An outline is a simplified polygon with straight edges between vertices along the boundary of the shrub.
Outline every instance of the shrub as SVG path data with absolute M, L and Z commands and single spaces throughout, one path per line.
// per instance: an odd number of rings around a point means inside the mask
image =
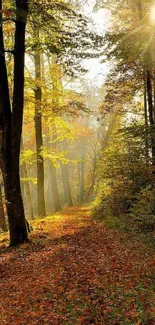
M 132 218 L 142 231 L 151 231 L 155 230 L 155 189 L 153 189 L 150 185 L 140 190 L 142 191 L 140 191 L 135 197 L 135 201 L 133 202 L 131 207 L 130 210 L 130 214 L 131 212 L 130 218 Z

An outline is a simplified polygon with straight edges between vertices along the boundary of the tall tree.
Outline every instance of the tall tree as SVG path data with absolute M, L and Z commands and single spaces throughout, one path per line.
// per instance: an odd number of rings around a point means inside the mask
M 54 212 L 61 210 L 61 206 L 59 194 L 58 188 L 57 173 L 57 169 L 55 165 L 52 161 L 50 161 L 49 166 L 49 170 L 50 188 L 50 193 L 49 193 L 52 199 L 53 204 L 53 208 Z M 49 142 L 50 137 L 48 136 L 48 147 L 51 151 L 55 152 L 56 150 L 56 129 L 53 135 L 52 133 L 52 144 L 49 143 L 50 141 Z M 48 129 L 48 133 L 49 135 L 49 127 Z M 55 126 L 54 127 L 55 129 Z
M 14 78 L 13 97 L 12 108 L 11 106 L 11 102 L 9 94 L 8 79 L 5 54 L 2 12 L 3 14 L 2 0 L 0 0 L 0 72 L 0 97 L 1 101 L 0 106 L 0 127 L 1 135 L 0 144 L 1 166 L 3 177 L 7 210 L 9 224 L 10 238 L 10 245 L 14 246 L 28 241 L 28 238 L 25 219 L 23 203 L 21 192 L 19 170 L 20 144 L 21 140 L 23 112 L 24 92 L 24 68 L 25 46 L 25 35 L 28 10 L 28 0 L 16 0 L 15 36 L 14 55 Z
M 122 2 L 108 0 L 103 2 L 107 5 L 113 3 L 113 11 L 114 23 L 110 31 L 106 32 L 105 40 L 107 48 L 107 58 L 110 59 L 115 58 L 115 64 L 114 71 L 111 75 L 108 81 L 114 81 L 114 87 L 109 87 L 106 97 L 106 101 L 104 105 L 104 110 L 112 110 L 117 108 L 116 101 L 120 109 L 120 102 L 121 104 L 121 110 L 125 111 L 127 108 L 126 102 L 130 103 L 136 96 L 140 96 L 144 98 L 143 104 L 144 108 L 143 112 L 146 140 L 146 157 L 149 153 L 152 160 L 152 165 L 155 166 L 155 141 L 154 114 L 155 100 L 154 94 L 155 90 L 154 83 L 154 68 L 155 64 L 154 47 L 154 26 L 149 18 L 149 14 L 151 11 L 150 1 L 145 0 L 127 1 L 120 1 Z M 148 146 L 150 146 L 150 151 L 148 147 Z
M 35 55 L 34 54 L 35 66 L 35 79 L 36 83 L 35 90 L 35 131 L 36 143 L 37 163 L 37 191 L 38 211 L 38 215 L 41 216 L 46 216 L 45 200 L 44 185 L 44 161 L 42 155 L 43 140 L 42 131 L 42 111 L 41 107 L 42 101 L 41 78 L 41 56 L 40 49 L 36 48 Z M 35 36 L 39 41 L 39 31 L 37 28 L 35 31 Z

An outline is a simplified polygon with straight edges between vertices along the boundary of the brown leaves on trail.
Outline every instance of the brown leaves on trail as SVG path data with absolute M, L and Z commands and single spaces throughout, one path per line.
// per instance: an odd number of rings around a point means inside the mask
M 115 325 L 123 324 L 144 325 L 155 324 L 155 259 L 151 250 L 147 249 L 141 244 L 129 244 L 123 235 L 93 222 L 89 216 L 89 210 L 76 208 L 66 211 L 58 217 L 52 217 L 34 223 L 35 231 L 32 235 L 31 242 L 15 249 L 3 249 L 0 259 L 0 325 L 82 325 L 86 324 L 103 325 Z

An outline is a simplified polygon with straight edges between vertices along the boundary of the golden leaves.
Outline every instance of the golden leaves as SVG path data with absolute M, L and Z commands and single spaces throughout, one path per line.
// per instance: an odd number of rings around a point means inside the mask
M 153 252 L 145 249 L 143 245 L 128 242 L 125 238 L 121 241 L 122 235 L 99 224 L 92 222 L 89 208 L 82 209 L 75 207 L 70 209 L 66 209 L 60 214 L 33 222 L 35 230 L 31 235 L 31 242 L 16 249 L 3 252 L 1 261 L 0 302 L 3 309 L 1 325 L 64 325 L 68 324 L 81 325 L 87 324 L 102 325 L 131 324 L 139 325 L 151 324 L 155 311 L 155 299 L 152 279 L 155 273 L 155 268 Z

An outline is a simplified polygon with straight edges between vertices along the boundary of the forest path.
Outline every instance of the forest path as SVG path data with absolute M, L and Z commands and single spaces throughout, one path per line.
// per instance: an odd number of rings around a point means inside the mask
M 140 243 L 129 242 L 124 235 L 93 221 L 91 217 L 89 207 L 65 209 L 61 214 L 34 222 L 34 231 L 31 235 L 31 242 L 15 249 L 5 249 L 5 242 L 0 242 L 0 325 L 68 325 L 97 324 L 101 325 L 126 324 L 148 325 L 155 324 L 155 258 L 152 250 L 145 247 Z

